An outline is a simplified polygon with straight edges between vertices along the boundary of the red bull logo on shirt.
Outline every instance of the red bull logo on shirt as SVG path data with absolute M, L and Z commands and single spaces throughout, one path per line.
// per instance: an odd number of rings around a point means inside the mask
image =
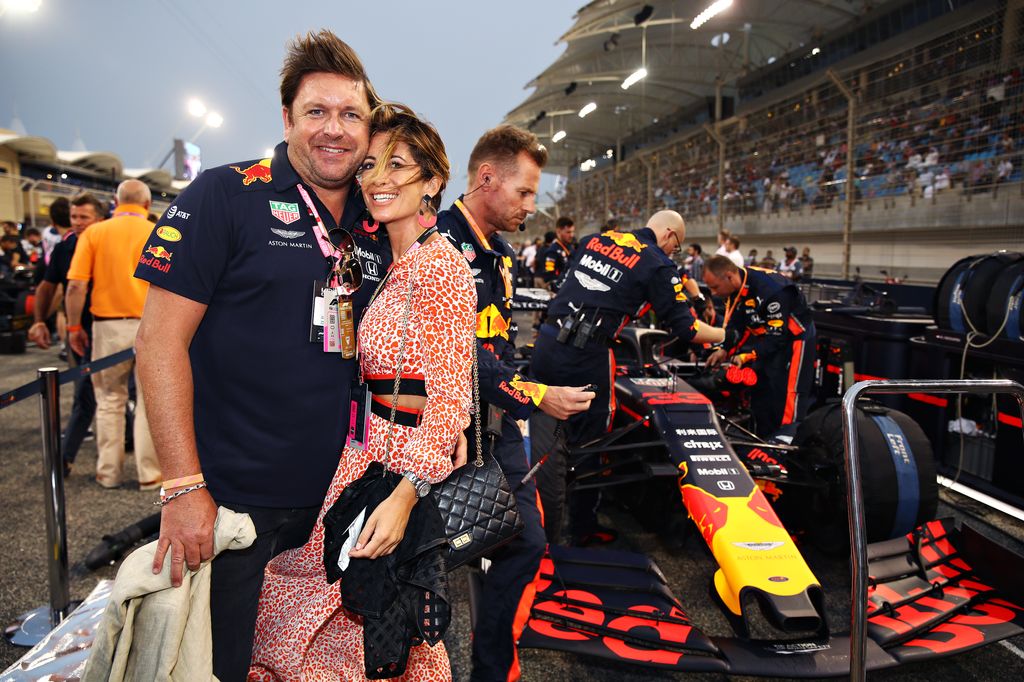
M 627 254 L 626 250 L 615 239 L 610 237 L 610 235 L 619 233 L 609 232 L 602 235 L 609 237 L 615 243 L 611 244 L 603 244 L 601 237 L 593 237 L 589 240 L 584 248 L 587 250 L 599 253 L 607 257 L 626 268 L 631 269 L 639 262 L 640 258 L 639 253 L 631 254 Z M 641 249 L 635 249 L 631 244 L 626 247 L 638 251 Z M 633 235 L 627 235 L 635 241 L 637 241 Z M 641 247 L 645 246 L 640 244 Z
M 610 239 L 618 245 L 624 248 L 629 248 L 639 252 L 646 248 L 646 245 L 639 241 L 636 236 L 630 233 L 622 233 L 612 230 L 601 234 Z
M 258 181 L 269 183 L 272 181 L 271 168 L 271 161 L 268 157 L 244 169 L 237 166 L 231 166 L 232 169 L 243 176 L 243 185 L 248 186 Z
M 148 245 L 140 257 L 139 264 L 146 265 L 162 272 L 169 272 L 171 265 L 171 259 L 173 254 L 161 245 Z M 160 262 L 166 259 L 166 263 Z

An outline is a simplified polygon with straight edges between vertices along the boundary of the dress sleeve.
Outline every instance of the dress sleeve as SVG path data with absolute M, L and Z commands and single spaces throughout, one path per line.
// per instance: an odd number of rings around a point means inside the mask
M 405 448 L 407 455 L 405 466 L 423 480 L 434 483 L 445 479 L 452 471 L 451 455 L 458 436 L 470 423 L 470 411 L 472 400 L 472 366 L 476 319 L 476 295 L 474 281 L 465 260 L 451 249 L 445 247 L 432 254 L 421 264 L 417 273 L 413 303 L 418 324 L 427 397 L 420 424 Z

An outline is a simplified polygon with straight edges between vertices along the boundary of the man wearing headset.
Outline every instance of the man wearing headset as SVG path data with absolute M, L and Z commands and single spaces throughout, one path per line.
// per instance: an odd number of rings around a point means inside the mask
M 482 416 L 497 412 L 501 422 L 491 427 L 501 431 L 492 451 L 515 494 L 524 532 L 489 557 L 491 565 L 484 577 L 478 617 L 473 635 L 472 680 L 497 682 L 520 677 L 515 642 L 524 625 L 533 592 L 526 589 L 538 570 L 546 545 L 534 480 L 524 480 L 530 468 L 517 420 L 524 420 L 537 410 L 561 420 L 587 409 L 594 394 L 578 388 L 541 384 L 518 370 L 512 363 L 517 330 L 512 317 L 516 262 L 514 250 L 498 233 L 516 231 L 536 208 L 535 201 L 542 166 L 547 162 L 547 151 L 532 133 L 505 124 L 487 132 L 477 142 L 468 161 L 468 191 L 438 216 L 438 228 L 466 258 L 476 281 L 479 390 Z

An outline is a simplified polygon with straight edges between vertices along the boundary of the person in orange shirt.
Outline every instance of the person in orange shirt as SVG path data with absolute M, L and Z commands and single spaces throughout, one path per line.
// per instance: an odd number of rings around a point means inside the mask
M 69 271 L 66 298 L 69 343 L 75 352 L 83 354 L 90 341 L 80 323 L 90 281 L 92 285 L 90 312 L 93 316 L 92 339 L 94 360 L 133 347 L 148 290 L 148 283 L 134 278 L 133 273 L 155 225 L 147 219 L 152 195 L 145 184 L 137 180 L 125 180 L 117 189 L 117 206 L 112 218 L 95 224 L 80 237 Z M 107 489 L 121 486 L 125 446 L 125 406 L 128 399 L 128 379 L 134 363 L 127 361 L 92 375 L 97 405 L 97 482 Z M 140 490 L 153 490 L 161 485 L 161 474 L 150 434 L 142 394 L 138 391 L 134 423 L 134 445 Z

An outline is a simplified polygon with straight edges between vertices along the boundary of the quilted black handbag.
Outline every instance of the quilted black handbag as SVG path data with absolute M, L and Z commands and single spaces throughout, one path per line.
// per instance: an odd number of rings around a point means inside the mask
M 431 491 L 446 527 L 445 533 L 449 546 L 448 566 L 450 571 L 510 541 L 523 530 L 524 526 L 517 509 L 515 497 L 498 463 L 490 453 L 484 454 L 481 441 L 481 415 L 475 347 L 474 343 L 473 377 L 474 405 L 475 459 L 455 471 Z M 488 441 L 493 446 L 493 436 L 488 436 Z
M 482 445 L 482 421 L 477 363 L 477 345 L 474 338 L 472 366 L 474 414 L 473 412 L 475 458 L 449 475 L 445 480 L 433 486 L 430 493 L 434 498 L 445 525 L 445 535 L 449 546 L 448 567 L 450 571 L 507 543 L 523 530 L 524 525 L 519 515 L 514 495 L 499 465 L 490 452 L 484 453 Z M 410 286 L 403 322 L 403 329 L 392 399 L 391 423 L 394 423 L 412 296 L 412 281 L 416 278 L 410 278 Z M 390 448 L 390 432 L 384 446 L 387 452 Z M 488 435 L 489 444 L 493 446 L 493 437 Z

